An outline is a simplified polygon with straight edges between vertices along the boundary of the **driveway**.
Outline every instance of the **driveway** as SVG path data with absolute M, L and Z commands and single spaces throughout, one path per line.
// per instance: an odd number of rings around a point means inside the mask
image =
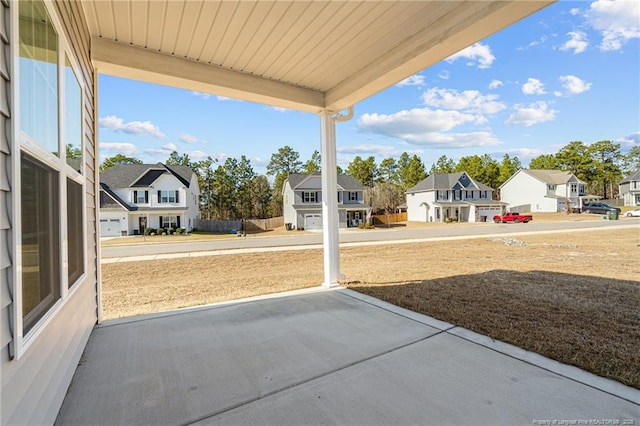
M 479 237 L 506 235 L 517 235 L 523 233 L 556 232 L 564 232 L 568 230 L 578 230 L 625 226 L 632 228 L 640 226 L 640 218 L 627 218 L 619 221 L 598 220 L 575 222 L 548 222 L 521 224 L 465 224 L 461 226 L 457 224 L 423 227 L 411 227 L 379 228 L 372 230 L 344 229 L 339 234 L 340 244 L 408 241 L 426 241 L 433 239 Z M 177 253 L 189 253 L 222 250 L 255 249 L 281 247 L 304 247 L 317 248 L 322 246 L 322 236 L 321 232 L 298 234 L 292 231 L 291 235 L 281 236 L 263 236 L 259 234 L 244 238 L 240 237 L 221 240 L 154 244 L 156 243 L 109 246 L 101 247 L 101 255 L 102 259 L 136 256 L 147 256 Z
M 73 379 L 56 423 L 60 425 L 185 425 L 190 424 L 287 425 L 339 424 L 358 425 L 392 424 L 483 425 L 584 424 L 640 424 L 640 391 L 467 331 L 345 289 L 313 290 L 107 322 L 95 328 Z

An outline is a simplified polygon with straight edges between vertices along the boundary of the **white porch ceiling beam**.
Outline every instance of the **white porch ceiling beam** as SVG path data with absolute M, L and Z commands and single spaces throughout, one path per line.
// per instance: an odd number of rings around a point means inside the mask
M 444 19 L 440 19 L 436 24 L 422 30 L 406 40 L 396 47 L 341 82 L 326 93 L 326 109 L 334 111 L 339 111 L 357 103 L 414 74 L 444 59 L 482 39 L 555 2 L 557 0 L 521 0 L 510 2 L 495 2 L 479 1 L 463 2 Z
M 99 72 L 121 77 L 170 86 L 286 108 L 317 113 L 324 109 L 324 93 L 206 64 L 157 52 L 150 50 L 93 36 L 91 43 L 92 62 Z

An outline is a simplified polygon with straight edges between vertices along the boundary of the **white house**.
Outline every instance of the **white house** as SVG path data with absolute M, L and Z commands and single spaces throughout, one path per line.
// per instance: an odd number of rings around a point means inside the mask
M 536 212 L 560 212 L 566 210 L 568 201 L 570 208 L 579 209 L 584 199 L 588 197 L 586 193 L 586 183 L 577 178 L 573 173 L 565 171 L 551 170 L 522 169 L 513 174 L 500 188 L 500 197 L 502 201 L 507 203 L 509 209 L 513 211 Z
M 407 217 L 409 221 L 432 222 L 442 222 L 448 220 L 456 220 L 470 222 L 483 222 L 490 221 L 493 216 L 502 213 L 504 203 L 493 200 L 493 188 L 471 179 L 465 171 L 456 173 L 444 174 L 433 173 L 413 187 L 406 191 Z
M 380 2 L 351 3 L 346 14 L 343 2 L 322 3 L 323 13 L 303 2 L 283 1 L 277 4 L 241 1 L 124 1 L 0 0 L 0 165 L 0 424 L 53 424 L 93 329 L 101 319 L 101 281 L 99 247 L 99 224 L 98 73 L 106 74 L 317 114 L 323 169 L 322 193 L 333 194 L 336 190 L 336 122 L 350 118 L 357 103 L 554 2 L 550 0 L 530 2 L 489 0 L 473 4 L 473 14 L 456 2 L 391 2 L 382 7 Z M 325 207 L 331 214 L 324 217 L 324 286 L 337 286 L 339 255 L 336 199 L 328 198 Z
M 623 198 L 625 206 L 636 206 L 640 205 L 640 169 L 633 173 L 623 179 L 619 184 L 619 195 Z
M 199 212 L 199 190 L 197 177 L 188 166 L 170 166 L 160 163 L 156 164 L 121 164 L 111 167 L 100 174 L 100 224 L 101 236 L 111 236 L 143 234 L 146 228 L 169 228 L 173 229 L 182 228 L 188 232 L 192 229 Z
M 321 174 L 310 175 L 306 174 L 290 174 L 283 184 L 283 205 L 284 221 L 299 229 L 322 229 L 322 205 Z M 339 227 L 343 228 L 350 227 L 356 227 L 365 221 L 367 212 L 370 206 L 364 203 L 364 187 L 355 179 L 349 175 L 341 174 L 337 176 L 337 192 L 339 223 Z

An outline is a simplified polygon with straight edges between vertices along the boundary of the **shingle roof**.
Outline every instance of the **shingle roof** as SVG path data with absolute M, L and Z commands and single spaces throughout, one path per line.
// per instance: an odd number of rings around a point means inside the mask
M 621 184 L 633 181 L 640 181 L 640 169 L 638 169 L 638 170 L 626 177 L 621 181 L 619 183 Z
M 337 184 L 345 190 L 350 191 L 363 191 L 364 189 L 363 185 L 350 175 L 342 174 L 337 175 Z M 287 180 L 292 188 L 295 188 L 312 175 L 306 174 L 292 174 L 288 176 Z M 321 176 L 321 174 L 313 174 L 316 176 Z
M 569 180 L 573 174 L 573 173 L 567 171 L 553 170 L 529 169 L 522 169 L 522 173 L 523 172 L 548 184 L 566 184 Z
M 451 190 L 461 179 L 465 174 L 475 186 L 468 186 L 461 185 L 465 188 L 476 188 L 482 190 L 493 190 L 492 188 L 484 184 L 471 179 L 466 172 L 460 172 L 456 173 L 451 173 L 447 174 L 433 173 L 410 189 L 405 192 L 412 193 L 436 190 Z
M 127 202 L 123 200 L 119 197 L 104 183 L 100 183 L 100 209 L 125 209 L 129 211 L 133 211 L 138 210 L 138 207 Z
M 112 188 L 127 188 L 132 186 L 139 180 L 148 180 L 147 172 L 151 170 L 164 170 L 164 173 L 168 173 L 174 176 L 183 184 L 187 187 L 189 187 L 193 172 L 188 166 L 168 166 L 161 163 L 155 164 L 121 164 L 111 167 L 100 173 L 100 182 L 105 184 Z M 150 175 L 156 178 L 161 176 L 155 172 Z M 146 182 L 144 183 L 151 184 L 152 182 Z

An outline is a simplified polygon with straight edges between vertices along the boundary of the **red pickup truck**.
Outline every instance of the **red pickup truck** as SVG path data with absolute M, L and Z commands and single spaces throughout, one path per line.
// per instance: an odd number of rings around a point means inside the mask
M 492 220 L 496 223 L 505 223 L 510 222 L 517 223 L 521 222 L 526 223 L 533 220 L 533 217 L 530 215 L 523 215 L 516 212 L 510 212 L 503 215 L 495 215 Z

